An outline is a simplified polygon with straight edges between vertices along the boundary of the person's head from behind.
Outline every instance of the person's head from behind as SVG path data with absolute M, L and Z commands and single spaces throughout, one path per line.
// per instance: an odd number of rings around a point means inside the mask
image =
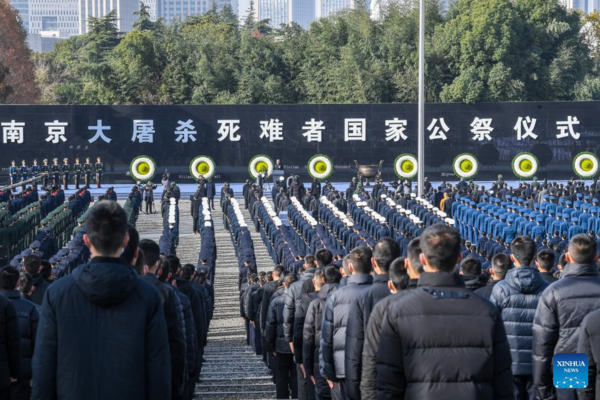
M 127 246 L 129 238 L 127 234 L 127 214 L 117 202 L 104 200 L 95 204 L 92 208 L 86 220 L 87 232 L 84 236 L 85 245 L 90 248 L 92 257 L 100 256 L 118 258 L 121 253 L 123 248 Z
M 472 257 L 468 257 L 461 261 L 460 268 L 460 274 L 466 276 L 477 276 L 481 275 L 482 267 L 481 262 L 477 259 Z
M 190 264 L 186 264 L 186 265 L 180 268 L 180 277 L 186 281 L 191 281 L 193 277 L 194 273 L 194 269 L 193 265 Z
M 303 268 L 306 270 L 310 269 L 315 267 L 315 261 L 316 259 L 314 255 L 312 254 L 308 254 L 304 257 L 304 261 Z
M 513 266 L 510 256 L 504 253 L 499 253 L 494 256 L 491 261 L 491 265 L 490 272 L 494 280 L 503 280 L 508 272 Z
M 20 275 L 17 269 L 8 265 L 0 270 L 0 290 L 16 290 L 19 282 Z
M 25 272 L 21 272 L 19 277 L 18 288 L 18 289 L 22 295 L 29 296 L 32 294 L 35 289 L 33 285 L 33 279 L 29 273 Z
M 420 244 L 420 238 L 416 238 L 411 240 L 408 246 L 407 251 L 407 256 L 405 260 L 405 267 L 408 271 L 409 279 L 418 279 L 424 269 L 422 264 L 420 260 L 420 256 L 422 252 Z
M 173 274 L 181 275 L 183 272 L 182 270 L 180 261 L 178 257 L 174 255 L 170 255 L 166 257 L 170 263 L 171 270 Z
M 368 274 L 372 271 L 371 259 L 373 254 L 370 248 L 363 246 L 358 246 L 350 252 L 349 268 L 352 274 Z
M 129 238 L 128 242 L 124 249 L 123 253 L 121 254 L 121 258 L 129 265 L 135 266 L 137 259 L 139 256 L 139 234 L 136 229 L 136 228 L 128 224 L 127 231 Z
M 171 266 L 170 262 L 166 256 L 162 255 L 161 255 L 159 259 L 158 267 L 156 271 L 157 276 L 158 280 L 162 282 L 166 282 L 168 278 L 172 276 L 171 270 Z
M 285 276 L 285 277 L 283 281 L 283 285 L 287 290 L 291 285 L 291 284 L 295 282 L 296 280 L 295 276 L 293 274 L 289 273 Z
M 324 271 L 321 269 L 317 269 L 314 274 L 312 281 L 315 289 L 315 291 L 319 291 L 324 284 Z
M 145 259 L 143 250 L 142 250 L 138 248 L 138 254 L 134 264 L 133 267 L 139 275 L 143 275 L 144 273 Z
M 343 277 L 347 277 L 351 275 L 352 274 L 350 270 L 350 254 L 348 254 L 343 258 L 342 263 L 342 267 L 340 268 L 340 272 Z
M 324 269 L 323 274 L 323 279 L 325 284 L 338 284 L 341 280 L 342 276 L 340 272 L 336 267 L 332 266 L 329 266 Z
M 41 265 L 41 260 L 39 256 L 35 255 L 31 254 L 33 255 L 30 255 L 25 258 L 23 267 L 24 271 L 28 273 L 32 276 L 36 276 L 40 273 Z
M 331 252 L 327 249 L 321 249 L 316 252 L 315 256 L 318 268 L 319 267 L 324 267 L 331 264 L 333 259 L 333 256 Z
M 405 263 L 406 261 L 404 257 L 398 257 L 391 263 L 389 271 L 389 276 L 388 287 L 391 293 L 395 294 L 400 291 L 405 290 L 408 286 L 410 279 L 408 271 L 405 267 Z
M 511 259 L 516 267 L 528 267 L 532 265 L 536 257 L 536 247 L 535 243 L 532 239 L 525 236 L 521 236 L 514 238 L 510 245 L 511 255 Z
M 400 247 L 397 242 L 390 238 L 383 238 L 377 242 L 372 254 L 372 266 L 376 273 L 381 274 L 387 274 L 389 270 L 391 263 L 401 255 Z
M 152 240 L 148 239 L 144 239 L 139 242 L 138 248 L 144 253 L 144 269 L 145 273 L 151 273 L 155 274 L 157 270 L 160 257 L 160 249 L 157 243 Z
M 280 265 L 277 265 L 274 269 L 272 274 L 274 282 L 275 281 L 279 281 L 282 276 L 283 278 L 283 274 L 285 270 L 284 266 Z
M 420 245 L 422 252 L 420 256 L 420 260 L 424 267 L 424 271 L 429 272 L 455 272 L 456 266 L 462 259 L 460 248 L 460 236 L 455 229 L 445 225 L 439 224 L 435 224 L 424 230 L 420 237 Z
M 592 264 L 598 259 L 597 252 L 597 245 L 594 239 L 590 236 L 586 234 L 578 234 L 571 239 L 569 243 L 568 250 L 565 256 L 567 263 L 586 264 Z
M 554 251 L 547 249 L 545 249 L 540 251 L 537 255 L 536 260 L 536 266 L 540 272 L 551 272 L 554 267 L 556 257 Z

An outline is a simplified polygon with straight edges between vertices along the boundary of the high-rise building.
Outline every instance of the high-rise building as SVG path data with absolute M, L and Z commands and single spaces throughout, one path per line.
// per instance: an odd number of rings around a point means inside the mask
M 117 17 L 117 29 L 122 32 L 128 32 L 132 30 L 133 24 L 137 18 L 133 13 L 139 10 L 140 3 L 139 0 L 78 0 L 78 12 L 79 16 L 78 33 L 83 34 L 87 33 L 89 25 L 88 21 L 88 17 L 102 18 L 112 11 L 116 9 Z
M 316 6 L 315 13 L 316 19 L 322 18 L 326 18 L 330 16 L 334 15 L 340 11 L 351 8 L 353 8 L 354 3 L 353 0 L 316 0 Z
M 79 17 L 77 0 L 29 0 L 29 33 L 38 33 L 51 31 L 59 33 L 59 38 L 66 38 L 79 33 Z
M 23 26 L 26 31 L 29 32 L 29 0 L 9 0 L 10 5 L 17 10 L 22 21 Z
M 288 7 L 289 19 L 290 22 L 294 22 L 301 26 L 305 29 L 308 29 L 310 25 L 315 19 L 315 0 L 291 0 Z
M 184 20 L 189 16 L 200 15 L 206 12 L 209 6 L 206 0 L 157 0 L 157 16 L 164 19 L 167 24 L 175 20 Z M 212 1 L 210 5 L 212 7 Z
M 269 19 L 271 27 L 278 28 L 283 24 L 289 24 L 293 21 L 307 30 L 309 26 L 315 19 L 315 0 L 256 0 L 255 5 L 255 19 L 260 20 Z

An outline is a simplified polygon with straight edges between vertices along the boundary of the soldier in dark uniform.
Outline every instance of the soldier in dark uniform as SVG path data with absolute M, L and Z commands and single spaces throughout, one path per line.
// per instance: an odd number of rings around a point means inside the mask
M 47 187 L 48 186 L 49 178 L 50 167 L 48 164 L 48 159 L 44 159 L 43 161 L 43 165 L 41 167 L 41 172 L 42 174 L 46 173 L 45 174 L 42 181 L 43 187 Z
M 68 184 L 70 172 L 71 168 L 68 162 L 68 158 L 64 158 L 63 160 L 63 164 L 61 169 L 62 171 L 63 180 L 64 190 L 68 190 Z
M 33 163 L 31 170 L 32 178 L 37 178 L 39 175 L 40 171 L 38 163 L 36 159 L 35 160 L 34 158 Z M 37 181 L 34 181 L 33 184 L 35 190 L 37 190 Z
M 9 169 L 9 174 L 11 186 L 17 183 L 18 179 L 18 170 L 16 164 L 16 163 L 13 159 L 11 162 L 11 166 Z
M 80 162 L 79 158 L 76 158 L 73 167 L 73 171 L 74 179 L 75 189 L 79 189 L 80 176 L 82 171 L 82 166 Z
M 55 158 L 53 160 L 53 164 L 50 169 L 52 174 L 53 181 L 53 185 L 58 186 L 60 185 L 60 165 L 58 164 L 58 160 L 59 159 Z
M 144 199 L 146 203 L 146 205 L 145 210 L 146 214 L 153 214 L 153 205 L 154 199 L 153 194 L 153 190 L 157 188 L 157 184 L 152 184 L 152 182 L 147 182 L 145 187 L 144 188 L 144 192 L 145 194 Z
M 101 183 L 104 167 L 103 163 L 101 161 L 101 157 L 97 157 L 97 161 L 95 165 L 96 176 L 97 182 L 97 188 L 101 188 Z
M 22 164 L 20 168 L 21 180 L 22 183 L 28 179 L 28 168 L 26 164 L 26 160 L 22 160 Z M 23 183 L 22 188 L 23 192 L 25 189 L 25 183 Z
M 91 182 L 92 166 L 90 162 L 90 158 L 86 156 L 86 161 L 84 165 L 83 166 L 84 180 L 85 186 L 89 186 Z

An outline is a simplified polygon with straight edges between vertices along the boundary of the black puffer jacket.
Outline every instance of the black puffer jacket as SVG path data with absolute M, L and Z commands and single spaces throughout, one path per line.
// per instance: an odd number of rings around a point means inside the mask
M 345 357 L 345 370 L 346 396 L 352 400 L 357 400 L 361 398 L 360 387 L 362 367 L 362 357 L 364 341 L 364 337 L 370 316 L 374 306 L 381 300 L 391 294 L 388 286 L 389 274 L 380 274 L 374 276 L 372 285 L 360 293 L 351 305 L 350 312 L 346 334 Z
M 283 311 L 286 294 L 284 286 L 280 286 L 271 300 L 268 310 L 266 328 L 266 343 L 268 352 L 276 352 L 288 354 L 291 354 L 291 349 L 283 334 Z
M 296 307 L 294 321 L 294 337 L 293 341 L 294 345 L 294 354 L 296 363 L 303 363 L 303 332 L 306 313 L 311 302 L 318 297 L 318 292 L 313 291 L 309 293 L 302 293 Z
M 33 285 L 35 289 L 31 296 L 32 301 L 39 306 L 41 306 L 46 291 L 50 285 L 50 283 L 46 282 L 39 273 L 32 276 L 33 280 Z
M 489 300 L 498 307 L 505 325 L 505 329 L 511 350 L 512 360 L 512 370 L 514 375 L 532 375 L 532 358 L 531 353 L 533 334 L 533 322 L 539 299 L 548 284 L 543 278 L 537 269 L 528 267 L 518 267 L 508 271 L 505 279 L 495 286 Z
M 420 400 L 449 399 L 473 400 L 488 399 L 513 399 L 513 380 L 510 351 L 500 313 L 490 302 L 466 289 L 460 275 L 452 273 L 424 273 L 420 275 L 419 287 L 391 303 L 382 323 L 377 359 L 377 381 L 378 399 L 416 399 Z
M 303 363 L 308 376 L 315 376 L 313 369 L 318 362 L 318 358 L 321 336 L 321 332 L 323 312 L 327 298 L 338 288 L 339 284 L 325 284 L 318 293 L 317 298 L 312 301 L 307 309 L 303 330 L 303 345 L 302 349 L 303 355 Z
M 295 310 L 300 300 L 300 297 L 303 292 L 304 287 L 304 293 L 314 291 L 314 287 L 312 286 L 312 279 L 314 276 L 315 268 L 311 268 L 304 271 L 302 279 L 293 283 L 288 291 L 288 293 L 283 314 L 284 322 L 284 335 L 288 343 L 293 341 L 294 329 L 294 324 Z M 309 287 L 313 290 L 306 290 L 305 285 L 309 283 Z M 311 282 L 307 282 L 307 280 L 311 280 Z
M 33 356 L 35 345 L 35 341 L 39 319 L 39 312 L 36 304 L 20 297 L 20 292 L 16 290 L 8 291 L 2 290 L 0 293 L 10 299 L 15 309 L 19 325 L 21 357 L 21 368 L 18 378 L 28 380 L 32 378 L 32 372 L 31 361 Z
M 259 316 L 260 324 L 260 328 L 262 333 L 266 337 L 265 330 L 266 332 L 266 325 L 269 305 L 272 297 L 275 293 L 278 287 L 278 281 L 271 281 L 263 285 L 263 295 L 260 308 L 260 318 Z
M 177 289 L 182 293 L 187 296 L 190 301 L 191 308 L 194 320 L 196 335 L 197 349 L 199 353 L 204 346 L 206 341 L 205 321 L 203 319 L 204 313 L 200 297 L 191 285 L 189 281 L 180 278 L 176 278 Z M 198 366 L 198 359 L 196 363 Z
M 183 394 L 185 378 L 186 348 L 184 325 L 184 317 L 181 303 L 177 294 L 174 288 L 158 280 L 156 274 L 148 273 L 140 277 L 140 278 L 152 284 L 157 290 L 162 300 L 169 340 L 169 347 L 171 358 L 171 376 L 173 388 L 172 399 L 178 399 L 183 398 Z
M 189 298 L 182 293 L 177 291 L 182 307 L 184 317 L 186 348 L 187 374 L 191 375 L 195 373 L 197 362 L 197 344 L 196 333 L 193 315 Z
M 369 288 L 373 280 L 372 275 L 362 274 L 354 274 L 349 277 L 347 285 L 334 292 L 328 299 L 325 306 L 322 325 L 322 335 L 320 343 L 320 372 L 323 377 L 332 381 L 338 381 L 345 378 L 345 352 L 346 330 L 352 302 L 360 292 Z
M 600 308 L 600 278 L 598 272 L 598 267 L 594 264 L 567 264 L 563 271 L 561 279 L 549 285 L 542 295 L 536 311 L 533 328 L 533 360 L 534 384 L 536 388 L 536 395 L 541 399 L 553 398 L 555 391 L 552 378 L 552 360 L 555 353 L 576 353 L 579 336 L 579 328 L 584 317 L 591 312 Z
M 588 355 L 588 374 L 589 378 L 588 387 L 577 391 L 579 400 L 600 400 L 600 371 L 598 367 L 598 362 L 600 359 L 600 310 L 596 310 L 586 316 L 582 322 L 580 332 L 577 352 Z

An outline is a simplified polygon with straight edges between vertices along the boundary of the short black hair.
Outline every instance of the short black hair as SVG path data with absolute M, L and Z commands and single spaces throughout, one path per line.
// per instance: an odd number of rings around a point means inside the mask
M 391 263 L 389 271 L 389 279 L 393 284 L 397 291 L 405 290 L 408 286 L 410 279 L 407 269 L 405 267 L 405 259 L 406 258 L 402 257 L 397 258 Z
M 307 254 L 304 258 L 304 264 L 308 264 L 314 266 L 315 264 L 316 257 L 312 254 Z
M 31 275 L 29 273 L 25 272 L 21 272 L 19 278 L 19 290 L 22 294 L 27 295 L 31 292 L 33 285 L 33 279 Z
M 511 243 L 510 248 L 512 254 L 517 261 L 523 266 L 530 266 L 535 259 L 536 251 L 536 246 L 533 240 L 527 237 L 519 236 L 514 239 Z
M 273 275 L 279 278 L 281 277 L 283 272 L 285 271 L 285 267 L 281 265 L 276 265 L 273 271 Z
M 138 273 L 138 274 L 142 275 L 145 264 L 145 259 L 143 250 L 142 250 L 138 248 L 138 256 L 135 263 L 134 268 Z
M 39 256 L 32 254 L 28 256 L 27 256 L 24 261 L 24 270 L 28 273 L 33 276 L 37 276 L 39 274 L 41 265 L 41 260 Z
M 160 261 L 159 266 L 157 270 L 158 275 L 157 276 L 158 280 L 162 282 L 166 282 L 168 276 L 171 272 L 171 264 L 169 260 L 163 255 L 160 256 Z
M 47 260 L 41 260 L 41 265 L 39 275 L 45 280 L 49 280 L 52 275 L 52 264 Z
M 288 288 L 289 288 L 290 285 L 296 281 L 296 280 L 295 276 L 291 273 L 289 273 L 285 276 L 284 281 Z
M 556 257 L 554 251 L 547 249 L 545 249 L 540 251 L 537 255 L 537 261 L 539 269 L 545 272 L 550 272 L 554 267 Z
M 571 239 L 568 248 L 568 253 L 574 263 L 583 264 L 590 264 L 594 262 L 596 258 L 597 250 L 597 245 L 594 239 L 590 236 L 586 234 L 578 234 Z
M 372 269 L 371 260 L 373 254 L 370 248 L 363 246 L 358 246 L 350 252 L 350 263 L 354 269 L 354 273 L 362 274 L 366 274 L 370 273 Z
M 505 253 L 499 253 L 494 256 L 491 260 L 491 266 L 497 278 L 504 279 L 507 273 L 513 266 L 510 256 Z
M 129 240 L 122 254 L 121 253 L 121 257 L 129 266 L 135 257 L 139 244 L 139 234 L 135 227 L 128 225 L 127 230 L 129 236 Z
M 328 249 L 323 248 L 323 249 L 318 250 L 315 255 L 316 261 L 317 259 L 317 264 L 319 267 L 323 267 L 331 264 L 332 263 L 333 255 Z
M 390 238 L 384 238 L 379 240 L 375 246 L 372 254 L 376 262 L 379 267 L 384 273 L 388 272 L 391 264 L 396 258 L 400 257 L 401 253 L 400 248 L 397 242 Z
M 159 261 L 160 257 L 160 248 L 158 244 L 152 240 L 148 239 L 144 239 L 139 242 L 139 247 L 144 253 L 145 263 L 148 267 L 152 267 Z
M 98 202 L 92 207 L 86 220 L 87 234 L 90 242 L 101 255 L 107 255 L 114 254 L 122 245 L 127 233 L 127 214 L 119 204 L 114 201 L 103 200 Z
M 407 257 L 412 268 L 416 270 L 419 275 L 424 271 L 423 265 L 421 263 L 420 258 L 420 254 L 422 254 L 420 243 L 420 238 L 415 238 L 410 241 L 407 250 Z
M 181 278 L 182 278 L 187 281 L 190 281 L 192 278 L 194 273 L 194 269 L 193 265 L 187 264 L 186 265 L 182 267 L 182 271 Z
M 181 265 L 180 261 L 178 257 L 174 255 L 170 255 L 166 257 L 169 261 L 171 265 L 171 270 L 174 274 L 178 272 L 181 267 Z
M 460 269 L 463 275 L 470 276 L 477 276 L 481 275 L 482 270 L 482 266 L 480 261 L 473 257 L 467 257 L 461 262 Z
M 325 280 L 326 285 L 327 284 L 338 283 L 340 282 L 342 277 L 341 274 L 337 268 L 333 266 L 329 266 L 324 269 L 323 275 Z
M 18 271 L 15 267 L 8 266 L 0 269 L 0 289 L 5 290 L 14 290 L 18 284 L 20 275 Z
M 459 259 L 460 253 L 460 245 L 461 241 L 460 236 L 455 229 L 441 224 L 434 224 L 424 230 L 420 237 L 420 245 L 423 253 L 428 262 L 432 267 L 445 272 L 453 272 Z

